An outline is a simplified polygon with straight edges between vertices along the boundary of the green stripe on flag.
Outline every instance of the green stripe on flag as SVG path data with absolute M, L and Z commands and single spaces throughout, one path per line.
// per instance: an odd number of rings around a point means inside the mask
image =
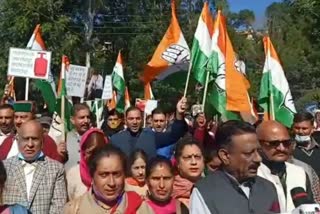
M 192 63 L 192 72 L 193 70 L 194 77 L 201 85 L 205 85 L 206 77 L 206 72 L 208 60 L 208 58 L 201 50 L 199 45 L 199 41 L 196 39 L 194 39 L 192 49 L 192 57 L 191 61 Z

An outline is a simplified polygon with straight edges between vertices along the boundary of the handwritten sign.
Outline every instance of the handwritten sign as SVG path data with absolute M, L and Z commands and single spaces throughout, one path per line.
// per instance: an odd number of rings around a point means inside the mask
M 48 79 L 50 69 L 51 57 L 51 52 L 45 51 L 41 51 L 25 49 L 14 48 L 10 48 L 9 52 L 8 71 L 8 76 L 13 76 L 29 78 L 40 79 Z
M 74 65 L 70 64 L 69 69 L 66 73 L 66 81 L 67 95 L 69 96 L 80 97 L 84 97 L 86 86 L 87 77 L 88 73 L 88 68 L 83 66 Z
M 102 95 L 102 99 L 103 99 L 107 100 L 112 99 L 113 96 L 112 89 L 113 91 L 112 86 L 112 79 L 111 75 L 106 75 L 105 78 L 104 86 Z

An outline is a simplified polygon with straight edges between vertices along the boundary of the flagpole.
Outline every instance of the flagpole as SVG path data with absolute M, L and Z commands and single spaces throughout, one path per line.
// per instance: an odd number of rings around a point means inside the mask
M 29 86 L 29 80 L 31 79 L 27 78 L 26 77 L 25 90 L 25 100 L 28 100 Z
M 189 64 L 187 77 L 186 82 L 184 93 L 184 97 L 186 97 L 189 83 L 191 71 L 192 66 L 192 62 L 190 60 Z
M 271 113 L 270 111 L 271 115 L 270 113 L 271 117 L 271 120 L 275 120 L 274 104 L 273 94 L 271 91 L 270 96 L 270 109 Z
M 62 128 L 62 137 L 64 143 L 66 139 L 65 136 L 65 97 L 64 93 L 61 93 L 61 112 Z M 61 78 L 63 82 L 65 78 L 65 67 L 64 56 L 62 56 L 62 66 L 61 73 L 62 71 Z M 62 92 L 65 89 L 61 89 Z M 61 87 L 63 87 L 62 85 Z
M 206 73 L 207 71 L 205 86 L 203 95 L 202 106 L 203 111 L 204 113 L 206 99 L 207 95 L 206 97 L 207 93 L 208 85 L 209 81 L 209 77 L 210 73 L 208 69 L 206 69 Z

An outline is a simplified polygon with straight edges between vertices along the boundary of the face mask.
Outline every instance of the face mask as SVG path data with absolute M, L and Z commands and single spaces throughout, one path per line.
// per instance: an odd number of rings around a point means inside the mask
M 39 159 L 43 157 L 44 157 L 44 153 L 41 151 L 35 155 L 31 160 L 26 160 L 28 161 L 34 161 Z M 20 153 L 19 152 L 18 157 L 20 160 L 25 160 L 26 161 L 25 157 L 24 157 L 22 153 Z
M 310 142 L 311 141 L 311 137 L 309 135 L 305 136 L 297 135 L 296 134 L 295 139 L 298 143 L 301 142 Z
M 117 128 L 120 124 L 120 122 L 115 122 L 113 123 L 112 123 L 108 126 L 112 129 L 113 129 Z

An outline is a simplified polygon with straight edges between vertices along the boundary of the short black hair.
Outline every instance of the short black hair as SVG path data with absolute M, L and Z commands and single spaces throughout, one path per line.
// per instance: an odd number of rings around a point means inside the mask
M 119 157 L 120 158 L 124 173 L 126 172 L 127 161 L 126 160 L 126 156 L 119 148 L 114 146 L 110 144 L 106 144 L 106 145 L 98 150 L 95 150 L 89 160 L 89 171 L 92 178 L 96 170 L 98 163 L 101 159 L 105 157 L 109 157 L 111 155 L 115 155 Z
M 162 164 L 166 165 L 169 169 L 171 174 L 174 176 L 175 171 L 173 166 L 170 160 L 162 156 L 158 156 L 153 158 L 148 162 L 146 170 L 146 178 L 150 177 L 150 176 L 154 170 L 158 165 Z
M 14 111 L 14 109 L 12 105 L 8 104 L 1 104 L 0 106 L 0 110 L 8 109 L 12 109 L 10 110 Z
M 151 115 L 154 116 L 152 115 L 158 114 L 162 114 L 166 116 L 165 110 L 164 112 L 161 108 L 157 107 L 159 108 L 156 108 L 153 110 Z
M 83 110 L 87 110 L 91 113 L 89 106 L 85 103 L 76 103 L 78 104 L 74 104 L 72 108 L 72 116 L 75 116 L 77 112 Z
M 314 120 L 314 118 L 312 114 L 308 112 L 298 112 L 300 113 L 296 113 L 294 116 L 293 122 L 296 123 L 304 122 L 305 121 L 309 121 L 313 126 Z
M 118 116 L 120 119 L 122 116 L 122 114 L 117 111 L 118 110 L 113 109 L 109 111 L 108 111 L 106 115 L 106 119 L 107 118 L 110 116 Z
M 256 134 L 256 130 L 254 126 L 246 122 L 235 120 L 231 120 L 221 124 L 218 127 L 216 133 L 215 138 L 217 145 L 219 148 L 223 147 L 223 148 L 231 145 L 232 141 L 232 137 L 235 136 L 244 134 L 249 133 Z
M 140 109 L 138 107 L 134 106 L 131 106 L 126 110 L 125 115 L 127 118 L 128 113 L 132 111 L 139 111 L 141 114 L 142 116 L 142 113 Z
M 179 159 L 182 155 L 182 153 L 183 149 L 187 146 L 196 146 L 200 149 L 202 154 L 203 154 L 203 150 L 202 148 L 197 141 L 192 138 L 192 136 L 188 135 L 186 135 L 177 142 L 175 150 L 175 154 L 174 155 L 176 160 L 179 161 Z
M 218 150 L 216 146 L 217 145 L 209 145 L 211 146 L 206 146 L 204 150 L 204 156 L 205 162 L 206 164 L 213 160 L 214 157 L 218 156 Z
M 147 164 L 148 160 L 147 154 L 143 151 L 145 150 L 139 149 L 137 149 L 131 153 L 128 160 L 128 165 L 127 174 L 128 176 L 132 176 L 131 169 L 131 167 L 138 158 L 139 158 L 143 159 L 146 164 Z

